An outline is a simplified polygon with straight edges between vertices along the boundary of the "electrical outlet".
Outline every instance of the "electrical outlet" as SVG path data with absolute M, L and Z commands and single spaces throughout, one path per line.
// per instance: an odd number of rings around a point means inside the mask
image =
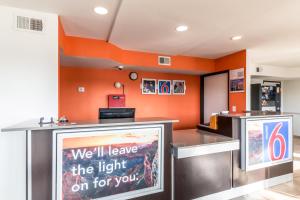
M 235 105 L 233 106 L 232 107 L 232 112 L 236 112 L 236 110 L 237 110 Z

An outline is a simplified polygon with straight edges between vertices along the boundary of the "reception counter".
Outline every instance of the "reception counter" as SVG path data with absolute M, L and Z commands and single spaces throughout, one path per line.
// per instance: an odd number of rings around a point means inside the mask
M 209 132 L 195 129 L 185 130 L 173 131 L 173 163 L 174 179 L 173 184 L 174 190 L 174 199 L 179 200 L 186 200 L 195 199 L 227 190 L 231 190 L 232 180 L 232 155 L 234 151 L 239 150 L 240 146 L 238 139 L 234 139 Z
M 25 123 L 3 129 L 2 131 L 26 131 L 27 143 L 27 200 L 51 200 L 94 199 L 120 199 L 153 200 L 172 199 L 171 182 L 171 151 L 170 144 L 172 141 L 172 124 L 178 120 L 174 120 L 159 118 L 144 118 L 142 119 L 121 119 L 81 122 L 65 124 L 56 124 L 40 125 L 34 122 Z
M 234 165 L 233 178 L 234 176 L 233 186 L 236 187 L 262 180 L 288 174 L 293 172 L 293 150 L 292 115 L 280 113 L 258 112 L 254 112 L 252 113 L 233 114 L 227 115 L 221 115 L 218 117 L 219 123 L 219 134 L 238 139 L 241 141 L 241 149 L 234 154 Z
M 239 113 L 223 115 L 218 115 L 218 130 L 211 130 L 211 131 L 217 134 L 236 139 L 240 141 L 240 149 L 232 152 L 232 189 L 215 194 L 209 195 L 206 199 L 218 199 L 220 196 L 223 199 L 228 199 L 243 195 L 258 190 L 294 180 L 293 179 L 293 149 L 292 116 L 291 114 L 264 112 L 254 112 L 250 113 Z M 210 130 L 209 128 L 204 126 L 198 126 L 199 129 Z
M 2 131 L 26 131 L 27 143 L 27 200 L 53 200 L 92 199 L 107 200 L 111 199 L 158 200 L 185 200 L 196 199 L 200 200 L 217 199 L 231 199 L 267 187 L 293 180 L 292 116 L 287 114 L 251 113 L 249 114 L 237 114 L 219 115 L 218 120 L 218 129 L 214 130 L 201 126 L 197 129 L 178 130 L 173 131 L 172 124 L 179 121 L 161 118 L 149 118 L 100 120 L 61 124 L 51 124 L 43 125 L 33 122 L 25 123 L 3 129 Z

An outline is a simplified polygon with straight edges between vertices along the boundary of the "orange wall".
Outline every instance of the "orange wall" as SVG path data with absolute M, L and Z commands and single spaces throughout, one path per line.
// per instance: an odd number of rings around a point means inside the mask
M 210 59 L 196 57 L 184 56 L 176 55 L 178 56 L 170 56 L 172 59 L 171 66 L 164 66 L 158 65 L 158 56 L 164 54 L 149 53 L 145 52 L 125 50 L 120 48 L 115 45 L 102 40 L 91 39 L 68 36 L 65 36 L 63 32 L 60 27 L 60 38 L 59 43 L 63 50 L 64 55 L 71 56 L 83 57 L 92 58 L 100 58 L 112 60 L 117 62 L 123 65 L 134 66 L 139 66 L 142 70 L 142 68 L 149 69 L 149 67 L 153 68 L 154 67 L 158 69 L 170 69 L 180 71 L 187 71 L 197 73 L 206 73 L 213 72 L 215 67 L 214 60 Z
M 149 67 L 153 68 L 164 69 L 172 69 L 178 71 L 198 73 L 206 73 L 213 72 L 215 66 L 214 59 L 210 59 L 197 57 L 176 55 L 174 56 L 166 55 L 162 54 L 145 52 L 128 50 L 123 49 L 111 43 L 107 42 L 103 40 L 84 38 L 71 36 L 66 36 L 60 18 L 58 18 L 59 22 L 58 31 L 59 29 L 59 41 L 58 39 L 59 47 L 63 50 L 63 54 L 67 56 L 73 56 L 91 58 L 99 58 L 112 60 L 117 62 L 123 65 L 134 66 L 139 66 L 142 70 L 142 68 L 149 69 Z M 158 55 L 169 56 L 172 58 L 171 66 L 164 66 L 158 65 Z
M 230 70 L 235 69 L 244 68 L 244 88 L 245 86 L 244 92 L 238 93 L 230 93 L 229 96 L 229 103 L 230 111 L 232 111 L 232 106 L 236 106 L 237 113 L 238 112 L 242 112 L 246 110 L 246 50 L 244 50 L 239 52 L 220 58 L 215 60 L 215 70 L 217 71 Z
M 107 97 L 108 94 L 121 94 L 123 90 L 114 88 L 113 84 L 115 81 L 119 81 L 125 84 L 126 102 L 126 107 L 136 107 L 136 117 L 166 117 L 180 120 L 180 123 L 175 123 L 174 128 L 177 129 L 194 128 L 200 122 L 200 80 L 199 76 L 161 73 L 143 72 L 138 72 L 139 76 L 139 80 L 131 81 L 128 76 L 130 71 L 121 71 L 106 69 L 87 68 L 67 67 L 61 67 L 60 78 L 60 89 L 61 93 L 60 98 L 60 116 L 64 115 L 68 116 L 70 120 L 81 120 L 98 119 L 98 107 L 107 107 L 108 102 Z M 173 80 L 185 80 L 187 86 L 186 95 L 181 96 L 151 95 L 142 95 L 140 87 L 141 82 L 141 78 L 149 78 Z M 78 86 L 84 86 L 86 90 L 85 94 L 77 92 Z
M 64 115 L 68 116 L 71 120 L 80 120 L 97 119 L 99 107 L 107 107 L 107 95 L 114 93 L 121 93 L 121 91 L 113 87 L 113 82 L 118 81 L 125 83 L 127 99 L 127 107 L 137 107 L 137 117 L 149 117 L 158 116 L 179 119 L 180 123 L 175 124 L 175 128 L 179 129 L 186 128 L 193 128 L 200 122 L 200 83 L 199 76 L 144 72 L 139 72 L 139 78 L 173 79 L 182 79 L 187 81 L 187 92 L 185 96 L 172 96 L 142 95 L 139 87 L 142 80 L 130 81 L 128 77 L 128 71 L 121 71 L 90 68 L 81 68 L 61 67 L 59 76 L 60 76 L 59 112 L 60 116 Z M 166 67 L 157 65 L 157 56 L 161 54 L 124 50 L 110 43 L 100 40 L 66 36 L 60 22 L 59 24 L 59 46 L 65 55 L 70 56 L 74 56 L 111 59 L 124 65 L 138 66 L 142 69 L 146 69 L 150 67 L 166 68 L 199 73 L 208 73 L 239 68 L 246 67 L 246 52 L 245 50 L 217 59 L 209 59 L 186 56 L 172 56 L 172 65 Z M 234 105 L 237 107 L 237 112 L 243 112 L 246 108 L 246 92 L 241 93 L 231 93 L 229 96 L 229 103 L 231 112 Z M 77 86 L 86 86 L 86 92 L 82 94 L 77 92 Z

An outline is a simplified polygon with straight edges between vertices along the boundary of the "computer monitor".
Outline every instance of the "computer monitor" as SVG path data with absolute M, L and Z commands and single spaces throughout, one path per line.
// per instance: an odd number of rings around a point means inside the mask
M 109 119 L 126 118 L 134 118 L 135 116 L 135 108 L 100 108 L 99 111 L 99 119 Z

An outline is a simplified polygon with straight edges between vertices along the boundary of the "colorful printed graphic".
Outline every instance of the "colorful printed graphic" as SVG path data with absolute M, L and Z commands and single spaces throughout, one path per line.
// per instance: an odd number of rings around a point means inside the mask
M 169 80 L 159 80 L 158 83 L 158 94 L 163 94 L 170 95 L 171 93 L 171 81 Z
M 292 140 L 291 134 L 290 119 L 285 119 L 281 120 L 263 120 L 247 121 L 247 145 L 247 164 L 248 162 L 247 169 L 256 169 L 262 167 L 269 166 L 275 163 L 283 162 L 292 158 L 291 146 Z
M 258 164 L 263 162 L 263 139 L 262 130 L 249 130 L 248 133 L 248 138 L 249 146 L 248 144 L 249 160 L 249 164 L 251 165 Z
M 229 83 L 230 92 L 243 92 L 244 90 L 244 68 L 239 68 L 241 69 L 230 70 L 229 75 L 230 82 Z
M 289 138 L 288 132 L 289 134 L 288 126 L 288 122 L 286 121 L 284 122 L 276 122 L 264 123 L 263 127 L 264 129 L 264 145 L 265 149 L 264 160 L 266 162 L 275 161 L 285 159 L 289 157 L 289 153 L 288 148 L 289 150 L 289 142 L 288 144 Z
M 156 80 L 154 79 L 142 79 L 142 94 L 156 94 Z
M 126 198 L 128 195 L 133 196 L 145 192 L 157 192 L 162 191 L 161 179 L 162 175 L 161 129 L 159 128 L 148 128 L 143 131 L 139 129 L 135 130 L 133 129 L 120 133 L 113 131 L 109 133 L 91 132 L 92 134 L 85 132 L 83 136 L 74 135 L 70 138 L 70 134 L 64 134 L 60 135 L 58 144 L 61 144 L 61 148 L 58 148 L 58 152 L 61 152 L 61 158 L 58 158 L 58 169 L 57 174 L 59 183 L 58 192 L 58 199 L 67 200 L 78 200 L 107 199 Z
M 230 80 L 230 90 L 231 92 L 244 91 L 244 79 L 237 79 L 233 80 Z
M 185 93 L 186 88 L 185 81 L 183 80 L 173 80 L 173 94 L 176 95 L 184 95 Z

